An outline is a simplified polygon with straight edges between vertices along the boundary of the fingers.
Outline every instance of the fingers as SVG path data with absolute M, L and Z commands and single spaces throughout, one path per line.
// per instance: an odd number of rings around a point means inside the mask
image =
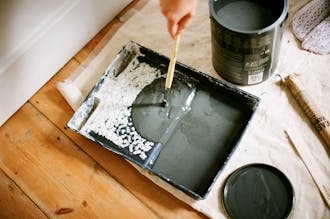
M 167 20 L 167 25 L 168 31 L 173 39 L 179 34 L 180 34 L 183 29 L 185 29 L 191 19 L 194 15 L 196 10 L 197 2 L 197 0 L 160 0 L 160 4 L 162 13 L 163 13 Z
M 179 20 L 174 17 L 168 17 L 168 24 L 167 22 L 168 31 L 173 39 L 183 31 L 187 26 L 189 22 L 193 16 L 191 13 L 189 13 Z
M 191 14 L 189 14 L 185 16 L 178 22 L 176 33 L 175 36 L 176 36 L 181 33 L 182 30 L 186 28 L 187 25 L 191 19 L 193 15 Z
M 177 33 L 178 29 L 178 24 L 180 20 L 176 13 L 172 13 L 171 11 L 167 11 L 163 12 L 163 13 L 167 20 L 167 25 L 168 31 L 173 39 L 174 39 Z
M 178 30 L 178 24 L 177 26 L 176 22 L 170 21 L 168 21 L 168 26 L 167 24 L 168 28 L 168 31 L 172 38 L 174 39 L 176 37 Z

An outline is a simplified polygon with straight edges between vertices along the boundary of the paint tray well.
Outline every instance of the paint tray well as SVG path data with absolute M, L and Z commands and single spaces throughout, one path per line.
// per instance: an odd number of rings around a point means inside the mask
M 94 141 L 156 175 L 191 196 L 198 199 L 205 198 L 222 169 L 238 144 L 259 103 L 258 98 L 235 87 L 220 81 L 180 63 L 176 64 L 169 105 L 165 107 L 161 105 L 163 98 L 165 80 L 169 59 L 134 42 L 129 42 L 121 50 L 68 123 L 69 128 Z

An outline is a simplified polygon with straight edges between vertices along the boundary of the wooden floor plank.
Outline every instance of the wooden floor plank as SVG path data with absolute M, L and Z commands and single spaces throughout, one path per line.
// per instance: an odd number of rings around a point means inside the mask
M 10 120 L 1 127 L 0 132 L 0 167 L 38 206 L 48 217 L 55 217 L 64 213 L 66 217 L 75 218 L 145 218 L 147 214 L 149 218 L 158 218 L 157 214 L 151 210 L 130 193 L 108 174 L 101 166 L 82 151 L 65 135 L 30 103 L 26 103 Z
M 73 111 L 56 88 L 56 84 L 61 81 L 62 81 L 77 69 L 80 65 L 74 60 L 72 60 L 60 71 L 35 95 L 30 99 L 31 103 L 50 120 L 71 138 L 75 143 L 96 160 L 115 178 L 137 197 L 154 210 L 164 218 L 175 218 L 179 217 L 184 218 L 200 218 L 205 217 L 181 201 L 177 199 L 159 187 L 143 176 L 125 160 L 117 155 L 103 148 L 99 145 L 81 136 L 66 128 L 66 124 L 73 114 Z
M 13 219 L 16 218 L 22 218 L 22 215 L 24 215 L 24 218 L 41 218 L 39 219 L 48 218 L 43 213 L 22 191 L 13 181 L 6 176 L 2 170 L 0 170 L 0 218 L 4 219 L 9 218 Z
M 43 122 L 50 121 L 54 126 L 54 130 L 61 129 L 64 134 L 63 138 L 69 141 L 66 136 L 70 138 L 86 153 L 95 159 L 98 164 L 126 188 L 118 190 L 123 193 L 122 196 L 126 197 L 132 194 L 146 205 L 152 210 L 151 217 L 154 211 L 163 218 L 206 218 L 204 216 L 160 188 L 142 175 L 126 161 L 122 158 L 79 135 L 67 129 L 66 126 L 67 121 L 71 118 L 73 111 L 55 87 L 57 83 L 64 80 L 74 73 L 80 71 L 90 63 L 116 32 L 122 24 L 121 16 L 125 15 L 125 13 L 133 7 L 138 11 L 149 0 L 135 0 L 131 6 L 127 8 L 112 21 L 107 25 L 79 52 L 39 91 L 30 99 L 30 103 L 38 110 L 34 113 L 42 113 L 45 117 Z M 29 194 L 38 199 L 39 193 L 45 188 L 28 188 Z M 60 210 L 61 206 L 48 205 L 51 204 L 47 202 L 43 209 L 51 209 L 50 214 L 54 214 L 54 208 Z M 149 218 L 150 212 L 142 208 L 142 211 L 136 209 L 141 215 L 145 214 L 145 218 Z M 93 209 L 86 210 L 86 206 L 91 206 L 86 200 L 79 204 L 85 206 L 84 210 L 94 212 Z M 60 203 L 67 202 L 70 197 L 69 195 L 62 199 L 54 200 Z M 71 207 L 64 207 L 67 205 L 62 205 L 63 211 L 70 211 Z M 118 206 L 120 210 L 127 205 L 119 202 Z M 78 207 L 79 201 L 71 197 L 76 205 L 74 209 Z M 101 194 L 97 197 L 93 198 L 102 199 L 102 202 L 106 201 Z M 86 163 L 82 161 L 82 165 L 89 165 L 90 160 Z M 73 216 L 78 210 L 67 214 Z M 28 110 L 25 106 L 25 111 L 33 110 L 30 106 Z M 49 141 L 45 134 L 45 142 Z M 124 214 L 118 218 L 125 218 Z M 9 168 L 7 172 L 13 172 Z M 42 204 L 45 200 L 39 200 Z M 91 193 L 93 188 L 89 188 Z M 79 192 L 78 188 L 74 191 Z M 59 162 L 57 159 L 53 162 Z M 40 138 L 44 135 L 39 135 Z M 20 178 L 15 180 L 21 180 Z

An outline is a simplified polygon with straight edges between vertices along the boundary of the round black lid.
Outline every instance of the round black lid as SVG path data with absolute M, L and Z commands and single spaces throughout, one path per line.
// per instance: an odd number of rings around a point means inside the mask
M 227 179 L 224 186 L 223 195 L 223 201 L 227 214 L 233 219 L 249 219 L 254 218 L 277 219 L 289 217 L 294 204 L 294 193 L 292 185 L 285 175 L 279 170 L 274 167 L 264 164 L 252 164 L 242 167 L 233 172 Z

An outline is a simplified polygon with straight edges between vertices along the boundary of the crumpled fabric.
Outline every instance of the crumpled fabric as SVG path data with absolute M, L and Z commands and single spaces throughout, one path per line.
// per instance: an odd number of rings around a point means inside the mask
M 322 54 L 326 54 L 330 53 L 330 0 L 313 0 L 300 9 L 295 15 L 292 22 L 292 26 L 293 32 L 298 40 L 302 42 L 302 48 L 311 52 Z

